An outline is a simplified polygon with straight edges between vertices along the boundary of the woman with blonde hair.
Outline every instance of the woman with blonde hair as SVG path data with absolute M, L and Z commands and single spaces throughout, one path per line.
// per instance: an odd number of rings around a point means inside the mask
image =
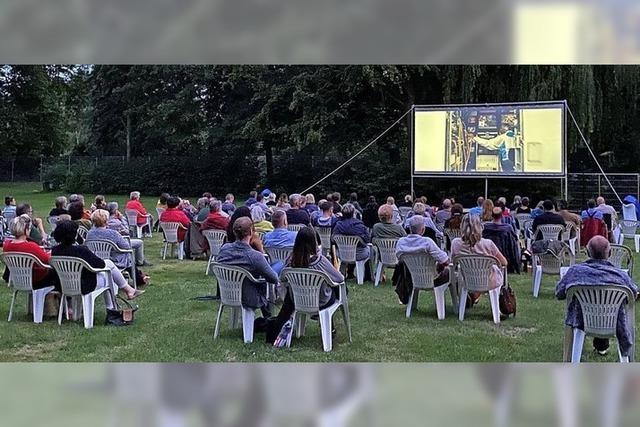
M 507 260 L 494 243 L 494 242 L 488 239 L 482 238 L 482 225 L 478 216 L 465 215 L 462 221 L 462 237 L 454 239 L 451 245 L 451 255 L 452 259 L 458 255 L 486 255 L 495 257 L 501 266 L 507 266 Z M 499 266 L 495 266 L 490 279 L 490 289 L 494 289 L 500 287 L 504 282 L 503 271 Z M 474 296 L 474 302 L 478 299 Z
M 494 205 L 491 199 L 486 199 L 483 203 L 482 210 L 480 218 L 482 222 L 489 222 L 493 220 L 492 214 L 494 206 Z

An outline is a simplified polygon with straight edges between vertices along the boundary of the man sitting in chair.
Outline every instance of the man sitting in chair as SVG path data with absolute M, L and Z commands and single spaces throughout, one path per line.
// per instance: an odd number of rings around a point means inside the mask
M 253 249 L 249 244 L 253 231 L 253 223 L 250 217 L 240 217 L 233 223 L 233 232 L 236 239 L 233 243 L 227 243 L 222 246 L 218 255 L 216 261 L 222 264 L 237 266 L 243 268 L 252 274 L 255 278 L 263 278 L 270 283 L 278 283 L 278 276 L 269 264 L 262 253 Z M 263 316 L 267 319 L 271 314 L 268 310 L 266 294 L 266 283 L 257 284 L 252 282 L 247 281 L 243 283 L 242 292 L 242 304 L 246 307 L 256 309 L 261 309 Z
M 173 196 L 167 200 L 167 209 L 161 214 L 160 219 L 161 222 L 177 222 L 181 224 L 185 229 L 179 228 L 178 231 L 178 239 L 180 242 L 184 241 L 186 234 L 186 230 L 190 227 L 191 221 L 184 212 L 180 209 L 178 207 L 180 203 L 180 198 Z
M 542 233 L 535 234 L 537 233 L 537 228 L 541 225 L 561 225 L 565 228 L 566 223 L 562 216 L 556 213 L 554 203 L 550 200 L 544 200 L 542 207 L 544 212 L 533 220 L 532 226 L 532 230 L 537 240 L 542 240 Z
M 618 285 L 630 288 L 637 296 L 638 288 L 626 272 L 617 268 L 607 260 L 610 254 L 610 243 L 604 236 L 594 236 L 588 243 L 587 248 L 590 258 L 583 263 L 572 266 L 556 286 L 556 297 L 561 300 L 566 299 L 567 290 L 572 286 L 579 285 Z M 632 325 L 628 325 L 625 309 L 623 304 L 618 314 L 618 318 L 616 334 L 622 355 L 627 357 L 632 345 Z M 583 330 L 584 326 L 582 311 L 578 301 L 574 299 L 569 305 L 565 322 L 569 326 Z M 606 355 L 610 340 L 601 338 L 593 338 L 594 349 L 601 355 Z

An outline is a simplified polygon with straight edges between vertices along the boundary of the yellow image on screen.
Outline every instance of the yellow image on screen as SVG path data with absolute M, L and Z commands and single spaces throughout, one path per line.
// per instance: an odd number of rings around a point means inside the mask
M 508 105 L 488 106 L 443 107 L 443 109 L 416 110 L 414 118 L 414 173 L 418 174 L 483 175 L 493 174 L 502 175 L 559 175 L 564 173 L 564 104 L 545 104 L 533 106 L 512 106 Z

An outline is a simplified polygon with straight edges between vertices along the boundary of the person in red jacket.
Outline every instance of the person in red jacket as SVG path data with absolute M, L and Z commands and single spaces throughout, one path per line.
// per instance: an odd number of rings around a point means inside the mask
M 191 223 L 191 221 L 184 212 L 180 209 L 178 207 L 180 203 L 180 199 L 176 197 L 172 196 L 167 201 L 167 209 L 161 214 L 160 219 L 161 222 L 177 222 L 181 224 L 185 229 L 179 228 L 178 231 L 178 238 L 180 242 L 184 241 L 186 233 Z
M 125 210 L 128 211 L 130 210 L 138 212 L 137 219 L 137 226 L 146 226 L 143 228 L 143 232 L 147 233 L 150 232 L 149 225 L 151 222 L 151 215 L 147 213 L 146 209 L 140 201 L 140 192 L 136 191 L 130 192 L 130 199 L 125 206 Z
M 222 203 L 218 200 L 214 200 L 210 205 L 210 212 L 203 223 L 202 223 L 200 228 L 202 232 L 203 231 L 213 229 L 222 230 L 226 230 L 229 222 L 229 218 L 221 214 L 221 209 Z

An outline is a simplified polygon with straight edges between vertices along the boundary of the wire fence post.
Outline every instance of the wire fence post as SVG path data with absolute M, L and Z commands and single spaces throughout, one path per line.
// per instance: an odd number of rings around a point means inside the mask
M 598 174 L 598 196 L 601 196 L 601 176 L 602 175 Z

